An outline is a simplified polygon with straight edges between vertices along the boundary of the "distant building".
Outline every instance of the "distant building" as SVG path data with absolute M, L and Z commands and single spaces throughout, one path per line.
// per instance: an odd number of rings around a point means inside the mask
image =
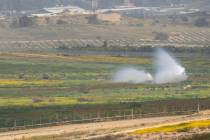
M 40 10 L 32 14 L 32 16 L 41 17 L 46 17 L 56 15 L 44 9 L 43 9 L 41 10 Z
M 86 10 L 76 6 L 55 6 L 57 7 L 43 8 L 43 9 L 36 12 L 37 13 L 32 14 L 32 16 L 42 17 L 53 16 L 58 16 L 60 14 L 64 13 L 72 15 L 78 15 L 85 14 L 89 14 L 90 12 Z

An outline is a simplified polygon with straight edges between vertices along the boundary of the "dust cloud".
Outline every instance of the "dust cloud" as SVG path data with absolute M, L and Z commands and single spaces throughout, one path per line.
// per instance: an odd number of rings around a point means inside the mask
M 154 70 L 155 72 L 153 76 L 148 72 L 144 70 L 140 70 L 135 68 L 130 67 L 121 69 L 119 70 L 113 75 L 112 80 L 113 82 L 118 83 L 150 83 L 161 84 L 174 83 L 178 83 L 187 80 L 187 76 L 185 68 L 178 63 L 176 59 L 171 56 L 168 52 L 163 49 L 157 49 L 154 54 Z

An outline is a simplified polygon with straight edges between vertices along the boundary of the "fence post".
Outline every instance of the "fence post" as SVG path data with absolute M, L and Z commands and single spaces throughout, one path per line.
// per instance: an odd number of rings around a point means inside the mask
M 168 106 L 164 105 L 163 112 L 166 113 L 167 111 L 167 107 Z
M 14 120 L 14 128 L 16 128 L 17 124 L 16 120 Z
M 105 113 L 106 119 L 108 119 L 109 115 L 108 116 L 108 112 Z
M 97 112 L 97 117 L 99 121 L 100 119 L 100 114 L 101 113 Z
M 197 107 L 197 113 L 201 112 L 200 111 L 200 104 L 198 102 Z
M 42 118 L 40 116 L 40 126 L 42 122 Z
M 24 119 L 24 128 L 26 128 L 26 124 Z
M 131 116 L 133 120 L 134 118 L 134 111 L 135 110 L 131 109 Z
M 32 119 L 32 127 L 34 127 L 34 121 Z
M 58 112 L 55 117 L 56 117 L 56 122 L 59 122 L 59 117 Z

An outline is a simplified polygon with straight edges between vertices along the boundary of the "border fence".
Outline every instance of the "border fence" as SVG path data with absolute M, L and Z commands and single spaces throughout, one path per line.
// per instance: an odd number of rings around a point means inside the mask
M 67 124 L 68 124 L 89 123 L 94 122 L 117 121 L 116 120 L 136 119 L 137 119 L 149 117 L 167 116 L 176 115 L 190 115 L 194 113 L 196 113 L 200 111 L 198 106 L 197 110 L 190 110 L 166 112 L 166 111 L 154 113 L 143 113 L 137 112 L 133 109 L 119 110 L 114 110 L 110 112 L 106 112 L 100 113 L 102 112 L 98 112 L 94 114 L 89 114 L 73 116 L 69 116 L 69 118 L 61 119 L 53 119 L 55 120 L 46 119 L 48 120 L 40 118 L 37 120 L 23 121 L 13 120 L 9 127 L 1 128 L 0 127 L 0 132 L 12 131 L 17 130 L 22 130 L 31 128 L 35 128 L 53 126 Z

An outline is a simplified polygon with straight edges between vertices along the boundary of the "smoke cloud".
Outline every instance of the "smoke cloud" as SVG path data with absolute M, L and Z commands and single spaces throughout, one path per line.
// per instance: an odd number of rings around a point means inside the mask
M 162 49 L 158 49 L 155 54 L 154 67 L 155 65 L 155 74 L 154 78 L 155 80 L 154 82 L 158 84 L 172 83 L 176 83 L 181 82 L 186 80 L 187 78 L 186 72 L 184 67 L 183 67 L 168 53 L 164 50 Z
M 126 68 L 119 70 L 113 77 L 113 81 L 119 83 L 145 83 L 151 81 L 153 81 L 152 75 L 151 74 L 146 72 L 147 71 L 140 70 L 133 68 Z
M 187 79 L 187 75 L 184 67 L 183 67 L 168 53 L 164 50 L 163 49 L 159 49 L 155 52 L 154 63 L 154 67 L 155 73 L 153 77 L 149 72 L 143 70 L 139 70 L 135 68 L 124 68 L 116 72 L 113 76 L 113 82 L 120 83 L 147 83 L 149 82 L 159 84 L 174 83 L 178 83 L 186 80 Z

